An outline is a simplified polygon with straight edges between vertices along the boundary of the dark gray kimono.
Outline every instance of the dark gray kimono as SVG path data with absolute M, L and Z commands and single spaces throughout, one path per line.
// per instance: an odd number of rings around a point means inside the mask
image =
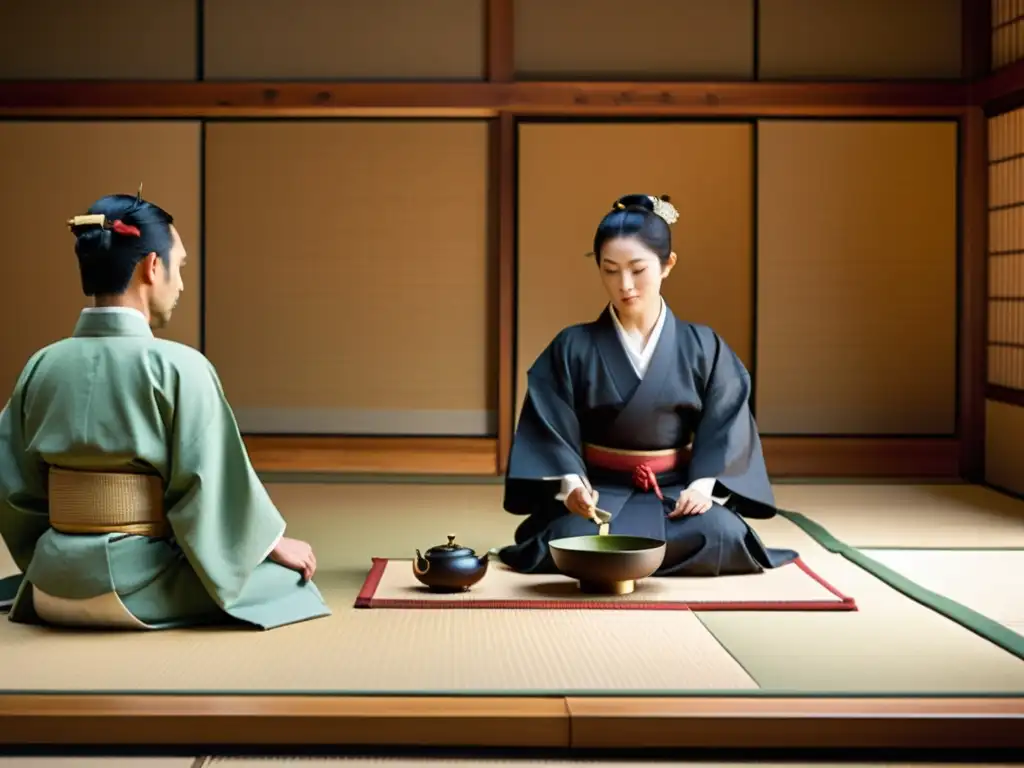
M 666 556 L 658 575 L 708 576 L 753 573 L 787 564 L 799 556 L 795 551 L 766 548 L 743 518 L 771 518 L 777 511 L 750 405 L 750 377 L 738 357 L 711 328 L 678 320 L 667 306 L 665 322 L 644 378 L 639 378 L 620 342 L 609 308 L 594 322 L 563 329 L 529 370 L 527 394 L 514 438 L 506 476 L 504 508 L 511 513 L 528 516 L 515 532 L 515 544 L 501 549 L 500 559 L 517 572 L 556 572 L 546 544 L 551 540 L 568 536 L 597 534 L 597 524 L 569 512 L 556 497 L 562 483 L 551 478 L 574 474 L 587 479 L 600 496 L 598 506 L 612 514 L 610 533 L 647 536 L 668 542 Z M 634 487 L 631 473 L 615 472 L 588 466 L 583 457 L 583 443 L 618 449 L 650 451 L 685 447 L 693 440 L 691 464 L 656 476 L 665 500 Z M 715 497 L 729 496 L 724 507 L 716 503 L 704 514 L 668 519 L 681 493 L 698 478 L 716 478 Z

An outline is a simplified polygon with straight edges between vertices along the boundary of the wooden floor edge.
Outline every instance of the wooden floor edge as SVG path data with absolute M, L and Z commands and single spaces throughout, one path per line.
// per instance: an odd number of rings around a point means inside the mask
M 1024 698 L 995 698 L 616 697 L 330 696 L 132 695 L 0 694 L 0 745 L 7 746 L 278 746 L 319 746 L 491 748 L 659 749 L 683 747 L 758 749 L 771 748 L 812 749 L 896 748 L 915 749 L 1024 749 Z
M 349 473 L 365 473 L 484 476 L 497 475 L 497 440 L 493 438 L 401 437 L 366 438 L 319 436 L 275 436 L 247 435 L 243 438 L 254 469 L 258 472 Z
M 798 749 L 1024 749 L 1024 698 L 861 698 L 847 697 L 825 698 L 593 698 L 567 697 L 567 707 L 572 725 L 572 747 L 578 749 L 687 748 Z
M 564 697 L 491 697 L 274 695 L 185 695 L 0 694 L 0 745 L 107 745 L 130 746 L 174 745 L 381 746 L 414 746 L 447 747 L 470 746 L 505 748 L 520 746 L 540 748 L 565 748 L 569 743 L 569 719 Z

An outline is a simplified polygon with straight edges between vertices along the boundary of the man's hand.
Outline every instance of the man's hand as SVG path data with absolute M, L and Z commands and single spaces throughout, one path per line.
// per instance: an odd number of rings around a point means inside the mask
M 703 514 L 709 510 L 713 504 L 712 500 L 694 489 L 688 489 L 681 494 L 674 509 L 667 517 L 674 518 L 684 516 Z
M 295 539 L 291 539 L 282 537 L 270 554 L 270 559 L 286 567 L 302 573 L 304 581 L 310 581 L 316 569 L 316 560 L 311 547 L 308 543 Z
M 572 491 L 565 501 L 565 505 L 572 513 L 591 520 L 596 520 L 595 513 L 599 495 L 597 491 L 591 492 L 584 487 L 578 487 Z

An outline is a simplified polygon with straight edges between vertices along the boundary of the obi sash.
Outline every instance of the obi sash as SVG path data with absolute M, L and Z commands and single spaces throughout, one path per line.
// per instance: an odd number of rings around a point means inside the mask
M 50 467 L 48 483 L 49 521 L 52 528 L 62 533 L 81 534 L 122 533 L 158 538 L 170 536 L 170 526 L 165 514 L 163 482 L 159 476 L 147 474 L 72 470 Z
M 691 447 L 653 451 L 640 451 L 616 449 L 590 444 L 584 444 L 584 458 L 588 465 L 607 471 L 632 474 L 633 485 L 644 492 L 653 491 L 660 500 L 664 498 L 657 479 L 658 474 L 677 472 L 689 464 L 692 454 Z

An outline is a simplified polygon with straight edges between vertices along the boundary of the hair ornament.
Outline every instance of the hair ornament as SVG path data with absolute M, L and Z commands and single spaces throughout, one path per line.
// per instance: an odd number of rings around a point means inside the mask
M 614 206 L 615 210 L 625 210 L 625 206 L 621 201 L 617 201 Z
M 117 234 L 141 237 L 141 232 L 137 227 L 123 223 L 120 219 L 114 220 L 107 219 L 105 215 L 101 214 L 89 214 L 76 216 L 68 220 L 67 224 L 70 229 L 86 226 L 98 226 L 104 229 L 111 230 Z
M 137 192 L 136 203 L 137 205 L 142 203 L 142 194 L 143 184 L 141 181 Z
M 653 205 L 653 212 L 660 217 L 665 220 L 667 224 L 671 225 L 677 222 L 679 218 L 679 214 L 676 208 L 672 205 L 667 196 L 660 198 L 652 196 L 648 196 Z

